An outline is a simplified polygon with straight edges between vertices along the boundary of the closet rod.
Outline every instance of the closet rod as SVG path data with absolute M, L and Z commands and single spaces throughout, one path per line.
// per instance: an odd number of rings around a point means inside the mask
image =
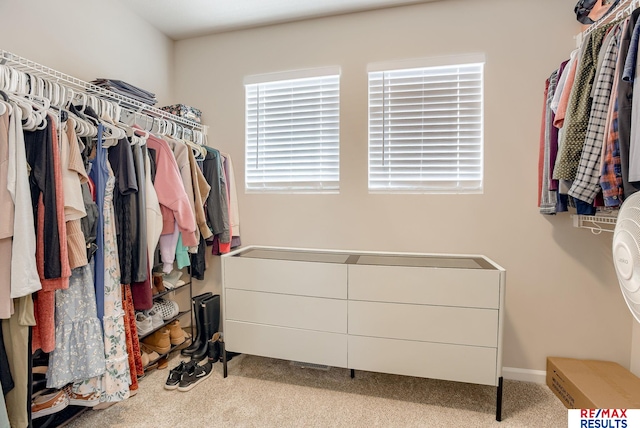
M 623 0 L 616 5 L 614 9 L 608 11 L 604 17 L 592 24 L 576 37 L 578 46 L 582 43 L 586 36 L 596 29 L 610 22 L 619 20 L 628 16 L 637 8 L 640 6 L 640 0 Z
M 204 125 L 175 115 L 133 99 L 116 93 L 82 80 L 50 68 L 2 49 L 0 49 L 0 64 L 4 64 L 19 71 L 31 74 L 41 78 L 47 78 L 47 80 L 54 80 L 58 83 L 62 83 L 75 91 L 82 91 L 92 95 L 97 95 L 104 98 L 112 100 L 126 107 L 132 108 L 139 113 L 145 114 L 149 116 L 165 119 L 187 126 L 195 130 L 200 131 L 206 136 L 208 127 Z

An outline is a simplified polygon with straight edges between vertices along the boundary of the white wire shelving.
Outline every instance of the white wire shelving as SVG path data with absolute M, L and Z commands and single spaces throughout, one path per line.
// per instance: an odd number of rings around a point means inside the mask
M 593 215 L 577 215 L 579 214 L 572 215 L 573 225 L 574 227 L 588 229 L 595 234 L 599 234 L 603 232 L 608 232 L 613 233 L 616 225 L 618 211 L 617 210 L 610 213 L 605 213 Z
M 183 125 L 195 131 L 199 131 L 206 136 L 208 127 L 202 124 L 170 113 L 142 102 L 108 90 L 77 78 L 53 69 L 5 50 L 0 50 L 0 63 L 19 71 L 62 85 L 75 91 L 84 93 L 116 102 L 123 107 L 132 111 L 152 117 L 164 119 Z

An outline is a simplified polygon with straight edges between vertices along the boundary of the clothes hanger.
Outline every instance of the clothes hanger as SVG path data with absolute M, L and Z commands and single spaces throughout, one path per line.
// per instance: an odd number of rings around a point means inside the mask
M 161 131 L 160 131 L 162 135 L 166 135 L 171 123 L 170 121 L 164 118 L 162 118 L 161 120 L 160 118 L 161 127 Z
M 0 105 L 1 103 L 0 109 L 2 109 L 2 113 L 0 113 L 0 117 L 1 116 L 8 112 L 10 114 L 11 114 L 13 110 L 10 103 L 7 101 L 9 101 L 9 97 L 8 96 L 4 91 L 0 90 L 0 96 L 3 100 L 0 100 Z
M 165 121 L 163 118 L 158 118 L 152 117 L 152 123 L 150 132 L 155 134 L 164 135 Z
M 105 135 L 105 139 L 113 139 L 117 142 L 111 145 L 116 145 L 119 140 L 127 137 L 127 135 L 123 129 L 115 125 L 114 121 L 107 113 L 107 102 L 92 95 L 88 95 L 90 105 L 98 115 L 104 128 Z
M 75 132 L 78 137 L 95 137 L 97 134 L 97 127 L 93 125 L 90 121 L 84 119 L 75 114 L 76 109 L 72 110 L 70 107 L 74 102 L 76 95 L 83 95 L 80 93 L 75 93 L 72 88 L 67 88 L 61 85 L 61 87 L 65 88 L 64 94 L 60 95 L 61 110 L 63 110 L 67 113 L 69 117 L 73 119 L 74 129 Z
M 23 118 L 26 122 L 24 128 L 30 130 L 41 130 L 46 128 L 47 124 L 46 117 L 50 108 L 50 100 L 44 97 L 39 96 L 26 93 L 10 93 L 9 98 L 17 104 L 23 111 Z
M 142 146 L 146 145 L 146 142 L 150 134 L 148 131 L 140 129 L 134 128 L 133 131 L 133 137 L 132 141 L 135 141 L 135 144 Z
M 192 151 L 197 160 L 204 160 L 206 156 L 206 149 L 201 145 L 196 142 L 194 137 L 196 132 L 199 131 L 183 128 L 183 138 L 180 140 L 185 143 Z M 191 135 L 191 139 L 184 138 L 185 131 L 189 131 L 190 135 Z
M 43 129 L 47 126 L 46 115 L 50 106 L 50 101 L 45 97 L 30 92 L 29 83 L 30 78 L 24 73 L 1 64 L 0 74 L 1 84 L 0 86 L 7 96 L 8 100 L 13 101 L 24 113 L 23 117 L 24 121 L 24 129 L 30 130 Z

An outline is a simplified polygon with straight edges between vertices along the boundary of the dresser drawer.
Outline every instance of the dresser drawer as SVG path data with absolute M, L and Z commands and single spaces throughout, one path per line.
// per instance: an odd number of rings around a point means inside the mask
M 363 300 L 387 302 L 426 304 L 498 309 L 499 305 L 500 285 L 500 271 L 476 269 L 452 269 L 413 267 L 358 265 L 348 266 L 349 300 Z
M 410 341 L 356 336 L 349 336 L 348 343 L 348 367 L 353 369 L 446 380 L 497 386 L 496 367 L 497 349 L 490 348 Z
M 452 307 L 386 303 L 353 301 L 349 301 L 348 331 L 349 335 L 355 335 L 402 339 L 490 347 L 496 347 L 498 335 L 498 311 L 489 309 L 461 308 Z
M 224 283 L 226 288 L 230 288 L 288 294 L 344 299 L 347 297 L 347 266 L 333 263 L 321 263 L 234 257 L 224 257 L 223 261 L 224 265 Z
M 225 307 L 226 319 L 278 326 L 341 333 L 347 333 L 347 301 L 343 300 L 269 293 L 231 289 L 225 289 Z
M 347 364 L 347 335 L 340 334 L 280 327 L 232 321 L 227 320 L 224 326 L 224 337 L 226 350 L 236 352 L 274 358 L 346 368 Z

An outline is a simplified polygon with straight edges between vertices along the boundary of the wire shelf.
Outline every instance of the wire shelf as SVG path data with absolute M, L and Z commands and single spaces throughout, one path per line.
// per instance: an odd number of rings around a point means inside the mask
M 572 215 L 573 223 L 573 227 L 580 228 L 590 229 L 592 233 L 597 234 L 604 232 L 609 232 L 613 233 L 614 231 L 617 220 L 617 211 L 613 214 L 585 215 Z
M 201 131 L 205 136 L 207 133 L 207 126 L 170 113 L 139 101 L 108 90 L 38 63 L 4 50 L 0 50 L 0 64 L 4 64 L 19 71 L 61 84 L 75 91 L 83 92 L 87 94 L 114 101 L 124 107 L 148 116 L 165 119 L 188 127 L 194 130 Z

